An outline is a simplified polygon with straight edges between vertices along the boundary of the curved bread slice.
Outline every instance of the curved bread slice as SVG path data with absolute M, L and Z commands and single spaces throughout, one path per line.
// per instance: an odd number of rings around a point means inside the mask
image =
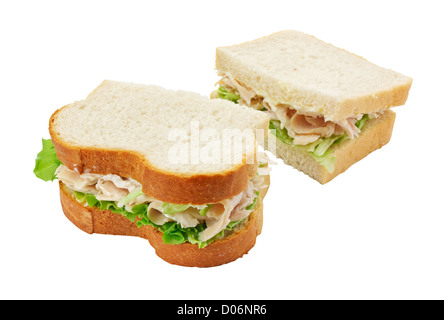
M 58 158 L 67 167 L 80 173 L 87 172 L 105 174 L 113 173 L 123 177 L 130 177 L 140 182 L 143 187 L 143 192 L 161 201 L 180 204 L 202 204 L 220 201 L 238 194 L 245 189 L 248 179 L 256 173 L 257 167 L 256 161 L 247 161 L 248 155 L 245 151 L 239 161 L 224 161 L 223 136 L 225 129 L 231 129 L 235 132 L 249 132 L 255 135 L 255 129 L 261 129 L 266 136 L 268 125 L 268 116 L 260 112 L 219 99 L 211 100 L 198 94 L 188 92 L 167 90 L 156 86 L 150 86 L 111 81 L 105 81 L 85 99 L 57 110 L 50 119 L 49 130 Z M 209 150 L 218 150 L 221 156 L 214 161 L 206 162 L 201 153 Z M 193 158 L 192 144 L 197 134 L 214 134 L 207 138 L 200 138 L 197 156 Z M 191 148 L 180 149 L 179 140 Z
M 137 236 L 148 240 L 155 250 L 157 255 L 169 263 L 183 266 L 196 267 L 211 267 L 231 262 L 241 257 L 249 251 L 255 244 L 257 235 L 259 235 L 262 229 L 263 215 L 262 217 L 263 208 L 262 201 L 267 189 L 262 189 L 255 209 L 250 215 L 248 220 L 243 226 L 226 237 L 210 244 L 203 249 L 199 249 L 197 245 L 186 243 L 178 245 L 164 244 L 162 238 L 163 234 L 153 227 L 148 225 L 138 228 L 135 223 L 120 215 L 107 210 L 100 210 L 96 208 L 85 207 L 77 201 L 67 187 L 60 182 L 60 197 L 63 211 L 65 215 L 72 223 L 85 232 L 90 233 Z M 266 183 L 269 183 L 269 176 Z
M 277 156 L 283 159 L 284 163 L 291 165 L 324 185 L 338 175 L 345 171 L 352 165 L 362 159 L 375 150 L 379 149 L 390 141 L 391 136 L 396 116 L 394 112 L 387 110 L 380 117 L 371 119 L 366 122 L 360 135 L 355 139 L 343 141 L 335 150 L 334 155 L 336 158 L 334 171 L 330 174 L 325 167 L 317 162 L 311 155 L 292 146 L 285 144 L 280 140 L 276 138 L 276 146 L 275 150 Z M 275 149 L 270 146 L 269 150 Z

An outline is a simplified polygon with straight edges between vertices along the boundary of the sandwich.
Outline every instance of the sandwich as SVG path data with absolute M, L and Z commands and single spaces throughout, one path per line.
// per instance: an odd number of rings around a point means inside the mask
M 389 142 L 395 119 L 395 114 L 390 108 L 405 104 L 413 79 L 396 72 L 379 67 L 358 56 L 333 46 L 304 33 L 289 30 L 275 33 L 259 39 L 237 45 L 216 48 L 216 68 L 220 79 L 216 85 L 220 86 L 211 94 L 211 98 L 221 98 L 260 110 L 270 115 L 268 149 L 287 163 L 323 184 L 328 182 L 346 170 L 352 165 Z
M 54 112 L 49 121 L 50 139 L 43 139 L 43 149 L 37 156 L 34 172 L 36 176 L 46 181 L 59 180 L 61 207 L 66 217 L 81 230 L 91 233 L 137 236 L 148 240 L 160 258 L 172 264 L 194 267 L 213 267 L 233 261 L 243 256 L 253 247 L 262 229 L 263 199 L 269 187 L 269 172 L 266 155 L 258 149 L 259 138 L 268 131 L 269 115 L 223 100 L 211 100 L 196 93 L 170 90 L 155 86 L 104 80 L 86 99 L 72 103 Z M 242 139 L 242 146 L 230 145 L 224 137 L 227 130 L 245 134 L 253 143 L 248 144 Z M 240 150 L 240 157 L 227 155 L 226 150 L 234 152 L 235 147 Z

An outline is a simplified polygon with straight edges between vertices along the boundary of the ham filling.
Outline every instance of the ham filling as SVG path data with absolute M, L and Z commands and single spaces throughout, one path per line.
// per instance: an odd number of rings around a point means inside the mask
M 292 137 L 295 145 L 305 145 L 313 142 L 321 138 L 327 138 L 333 135 L 341 135 L 345 133 L 352 139 L 358 136 L 360 132 L 359 128 L 355 125 L 357 121 L 361 119 L 362 115 L 355 117 L 351 117 L 337 122 L 329 121 L 325 121 L 324 116 L 313 116 L 301 114 L 290 106 L 281 104 L 271 107 L 269 103 L 263 102 L 268 111 L 271 119 L 275 119 L 281 121 L 281 128 L 286 128 L 290 137 Z
M 258 175 L 248 181 L 247 188 L 239 194 L 233 197 L 214 204 L 210 204 L 210 207 L 204 216 L 200 214 L 200 210 L 206 208 L 208 205 L 190 205 L 185 211 L 172 214 L 164 214 L 164 210 L 161 201 L 144 194 L 140 195 L 125 205 L 126 211 L 131 211 L 132 207 L 138 204 L 148 203 L 147 215 L 152 222 L 158 225 L 162 225 L 170 221 L 175 221 L 180 224 L 183 228 L 195 227 L 201 223 L 205 223 L 207 227 L 199 235 L 199 241 L 205 241 L 210 239 L 226 228 L 230 222 L 237 221 L 246 218 L 255 209 L 248 206 L 252 204 L 260 189 L 267 187 L 263 185 L 264 175 L 268 175 L 268 168 L 259 168 Z M 81 174 L 62 165 L 56 170 L 56 175 L 58 179 L 71 189 L 79 192 L 93 194 L 99 201 L 114 201 L 119 202 L 130 193 L 143 187 L 138 181 L 130 178 L 123 178 L 114 174 L 103 175 L 99 174 L 85 173 Z
M 279 104 L 275 105 L 267 101 L 262 97 L 258 96 L 252 89 L 246 87 L 233 78 L 231 74 L 226 73 L 218 83 L 223 86 L 238 93 L 244 103 L 250 106 L 252 101 L 262 101 L 262 105 L 266 108 L 272 120 L 279 120 L 281 124 L 281 128 L 286 128 L 290 137 L 292 137 L 295 145 L 307 145 L 321 138 L 327 138 L 333 135 L 341 135 L 345 133 L 352 139 L 359 135 L 360 129 L 356 126 L 356 122 L 361 119 L 363 115 L 354 116 L 340 121 L 326 121 L 323 116 L 311 115 L 298 113 L 294 107 L 286 104 Z

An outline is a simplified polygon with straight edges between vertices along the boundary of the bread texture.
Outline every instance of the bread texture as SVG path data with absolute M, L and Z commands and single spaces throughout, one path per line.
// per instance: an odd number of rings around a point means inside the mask
M 337 121 L 362 114 L 381 111 L 393 106 L 403 105 L 408 97 L 408 93 L 412 83 L 412 79 L 399 73 L 375 65 L 356 55 L 335 47 L 312 36 L 296 31 L 289 30 L 275 33 L 263 38 L 233 46 L 216 48 L 216 68 L 221 75 L 228 74 L 245 86 L 252 89 L 257 95 L 262 96 L 273 104 L 289 104 L 301 113 L 313 115 L 323 115 L 326 120 Z
M 135 179 L 142 184 L 143 192 L 161 201 L 179 204 L 202 204 L 220 201 L 238 194 L 245 189 L 249 178 L 257 172 L 257 161 L 249 162 L 247 151 L 243 150 L 242 158 L 238 163 L 223 160 L 206 163 L 200 158 L 192 160 L 192 151 L 180 158 L 181 154 L 170 154 L 177 142 L 171 138 L 172 130 L 179 134 L 180 142 L 191 144 L 193 135 L 196 130 L 212 129 L 214 134 L 210 139 L 201 141 L 200 150 L 212 147 L 209 143 L 219 142 L 218 150 L 223 154 L 223 129 L 246 131 L 255 135 L 258 128 L 266 136 L 268 125 L 268 116 L 260 112 L 222 100 L 211 100 L 196 93 L 169 90 L 158 87 L 106 80 L 84 100 L 73 103 L 58 110 L 52 115 L 49 124 L 49 131 L 59 160 L 70 169 L 81 173 L 86 172 L 104 174 L 114 174 Z
M 65 215 L 73 224 L 83 231 L 90 234 L 95 233 L 117 235 L 124 235 L 140 237 L 148 240 L 155 250 L 157 255 L 164 260 L 172 264 L 190 267 L 211 267 L 220 265 L 231 262 L 241 257 L 245 254 L 255 245 L 257 235 L 261 234 L 263 218 L 263 198 L 267 191 L 268 187 L 261 190 L 255 209 L 250 215 L 247 221 L 237 228 L 232 230 L 229 235 L 208 245 L 204 248 L 200 249 L 195 245 L 188 243 L 178 245 L 164 244 L 162 238 L 163 234 L 152 226 L 146 225 L 138 228 L 136 224 L 123 216 L 110 211 L 84 206 L 75 199 L 72 192 L 64 184 L 60 182 L 60 196 L 62 208 Z M 269 184 L 269 175 L 264 182 Z
M 330 173 L 326 168 L 315 160 L 310 154 L 295 147 L 284 143 L 278 139 L 272 139 L 277 143 L 275 147 L 271 145 L 271 140 L 268 141 L 268 150 L 275 150 L 277 156 L 281 158 L 285 163 L 294 167 L 321 183 L 324 184 L 330 181 L 338 175 L 345 171 L 352 165 L 362 159 L 375 150 L 379 149 L 390 141 L 391 136 L 396 116 L 394 112 L 387 110 L 380 117 L 367 120 L 358 138 L 347 140 L 339 144 L 335 149 L 333 154 L 336 158 L 334 171 Z

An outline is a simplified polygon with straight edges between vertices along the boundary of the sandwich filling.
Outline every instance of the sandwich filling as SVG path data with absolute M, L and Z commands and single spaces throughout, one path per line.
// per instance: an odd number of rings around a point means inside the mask
M 240 226 L 247 221 L 250 214 L 255 210 L 261 188 L 267 187 L 264 183 L 264 178 L 268 173 L 267 159 L 265 154 L 258 154 L 259 166 L 257 175 L 248 181 L 246 189 L 237 195 L 219 202 L 201 205 L 187 204 L 175 204 L 160 201 L 142 192 L 142 184 L 131 178 L 123 177 L 113 174 L 80 173 L 65 166 L 58 160 L 51 139 L 43 140 L 43 148 L 37 157 L 34 172 L 38 177 L 46 181 L 58 179 L 69 189 L 76 200 L 83 205 L 111 211 L 124 216 L 141 227 L 145 225 L 150 225 L 163 232 L 164 243 L 179 244 L 186 242 L 196 244 L 201 248 L 224 236 L 235 227 Z
M 232 77 L 230 73 L 222 74 L 221 80 L 217 83 L 219 87 L 217 91 L 213 92 L 212 98 L 220 98 L 247 105 L 254 108 L 268 113 L 271 119 L 269 127 L 272 133 L 285 144 L 291 145 L 304 150 L 309 153 L 330 172 L 334 171 L 335 156 L 332 154 L 335 147 L 344 140 L 353 139 L 358 137 L 366 121 L 370 119 L 379 117 L 383 111 L 369 114 L 363 114 L 347 118 L 340 121 L 327 121 L 323 115 L 300 113 L 296 107 L 286 104 L 276 104 L 261 96 Z

